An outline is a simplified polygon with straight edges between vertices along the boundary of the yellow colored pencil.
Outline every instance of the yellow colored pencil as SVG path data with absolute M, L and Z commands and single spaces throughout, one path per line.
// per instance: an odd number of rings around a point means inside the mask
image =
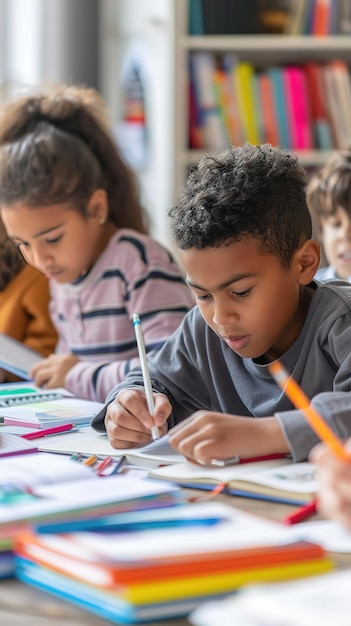
M 318 412 L 311 406 L 309 399 L 298 384 L 288 373 L 280 361 L 276 361 L 267 366 L 270 372 L 277 383 L 281 388 L 297 409 L 302 411 L 311 427 L 321 440 L 325 442 L 339 459 L 350 461 L 351 458 L 340 440 Z

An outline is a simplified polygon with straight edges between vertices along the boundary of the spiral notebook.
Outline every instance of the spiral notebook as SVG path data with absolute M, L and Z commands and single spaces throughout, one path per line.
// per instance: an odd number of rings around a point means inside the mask
M 0 384 L 0 415 L 2 414 L 1 409 L 6 408 L 13 407 L 46 401 L 53 401 L 74 396 L 64 388 L 46 389 L 41 388 L 31 383 L 22 382 L 20 383 L 6 383 Z

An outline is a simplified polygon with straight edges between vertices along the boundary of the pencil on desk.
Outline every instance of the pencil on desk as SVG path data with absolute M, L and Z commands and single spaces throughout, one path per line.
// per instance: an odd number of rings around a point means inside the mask
M 295 524 L 304 521 L 317 512 L 317 500 L 313 500 L 313 501 L 300 507 L 294 512 L 286 516 L 283 521 L 284 524 L 289 525 Z
M 64 424 L 49 428 L 37 430 L 32 432 L 21 435 L 22 438 L 29 440 L 40 438 L 46 436 L 53 435 L 66 432 L 75 428 L 76 424 Z
M 339 459 L 344 460 L 350 460 L 350 456 L 345 449 L 342 443 L 322 417 L 311 405 L 309 399 L 295 380 L 290 376 L 283 366 L 281 362 L 275 361 L 267 367 L 277 383 L 291 401 L 295 407 L 303 412 L 309 424 L 322 441 L 324 441 Z
M 134 313 L 133 316 L 133 324 L 135 332 L 138 350 L 142 372 L 145 391 L 146 399 L 148 410 L 152 417 L 154 414 L 154 406 L 153 393 L 149 371 L 147 361 L 145 346 L 141 326 L 140 318 L 138 314 Z M 160 435 L 158 427 L 154 425 L 151 430 L 153 440 L 159 439 Z
M 92 455 L 83 461 L 83 464 L 90 466 L 94 465 L 97 461 L 98 459 L 96 455 Z

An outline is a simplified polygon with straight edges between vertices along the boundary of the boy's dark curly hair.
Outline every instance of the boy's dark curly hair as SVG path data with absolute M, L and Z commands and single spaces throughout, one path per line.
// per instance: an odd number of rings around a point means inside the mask
M 178 247 L 183 250 L 194 247 L 200 250 L 209 247 L 215 247 L 236 242 L 246 237 L 255 238 L 260 242 L 263 253 L 271 254 L 278 257 L 283 267 L 288 268 L 295 251 L 312 236 L 312 222 L 306 202 L 306 181 L 305 172 L 295 155 L 267 144 L 256 146 L 247 143 L 239 147 L 229 147 L 221 153 L 204 156 L 191 173 L 177 203 L 169 212 L 173 236 Z

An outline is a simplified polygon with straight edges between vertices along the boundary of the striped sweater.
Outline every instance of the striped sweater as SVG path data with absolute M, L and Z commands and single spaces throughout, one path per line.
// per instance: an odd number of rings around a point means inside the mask
M 51 296 L 50 313 L 59 336 L 56 353 L 73 353 L 81 360 L 68 373 L 65 380 L 65 387 L 79 397 L 102 401 L 116 384 L 123 380 L 127 372 L 139 363 L 132 319 L 133 313 L 140 313 L 146 350 L 158 349 L 177 327 L 185 314 L 194 304 L 192 296 L 184 281 L 181 270 L 168 251 L 149 237 L 127 229 L 121 229 L 112 236 L 108 245 L 84 279 L 74 284 L 60 284 L 55 281 L 50 281 Z

